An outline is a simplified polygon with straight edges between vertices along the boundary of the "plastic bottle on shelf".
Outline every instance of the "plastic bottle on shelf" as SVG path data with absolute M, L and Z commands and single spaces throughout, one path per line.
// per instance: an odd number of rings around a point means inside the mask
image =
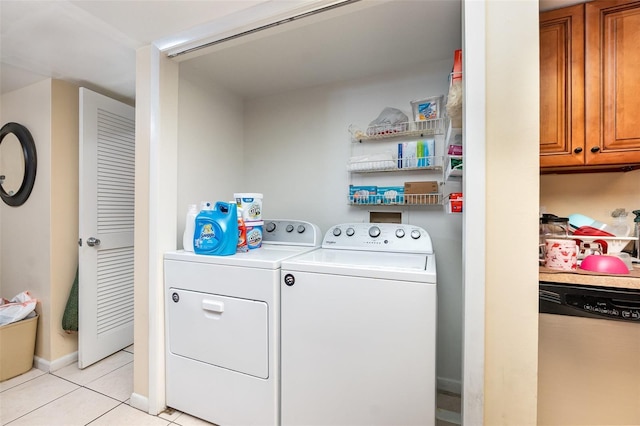
M 613 224 L 610 232 L 619 237 L 628 237 L 631 231 L 631 227 L 626 223 L 626 219 L 628 214 L 624 208 L 618 208 L 613 211 L 611 215 L 614 219 Z
M 194 252 L 197 254 L 223 256 L 236 254 L 238 239 L 237 207 L 235 203 L 228 203 L 219 201 L 210 209 L 201 210 L 196 217 L 194 237 Z
M 196 204 L 190 204 L 186 216 L 185 224 L 185 228 L 183 236 L 183 248 L 185 251 L 194 252 L 193 241 L 195 229 L 195 221 L 199 211 Z
M 243 216 L 243 210 L 241 207 L 237 207 L 238 232 L 238 242 L 236 252 L 243 253 L 248 252 L 249 249 L 247 241 L 247 230 Z

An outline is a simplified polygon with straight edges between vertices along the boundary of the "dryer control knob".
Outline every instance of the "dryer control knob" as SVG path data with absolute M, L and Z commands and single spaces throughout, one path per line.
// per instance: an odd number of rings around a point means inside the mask
M 341 231 L 339 227 L 338 229 L 337 227 L 333 229 L 333 235 L 336 236 L 336 237 L 341 235 Z
M 290 224 L 286 226 L 286 232 L 290 233 L 291 232 L 292 232 L 294 228 L 293 225 Z
M 304 225 L 299 225 L 297 228 L 297 232 L 299 233 L 303 233 L 306 229 Z
M 373 238 L 377 238 L 380 234 L 381 233 L 380 228 L 376 226 L 372 226 L 369 230 L 369 236 Z
M 269 232 L 273 232 L 276 228 L 276 224 L 273 222 L 269 222 L 266 226 L 266 231 Z
M 411 232 L 411 237 L 414 239 L 419 239 L 421 235 L 419 230 L 414 230 L 412 231 Z
M 405 231 L 402 229 L 397 229 L 395 233 L 396 237 L 399 238 L 403 238 L 405 235 Z
M 346 232 L 347 236 L 353 236 L 355 234 L 355 230 L 353 228 L 349 227 L 350 228 L 347 228 Z

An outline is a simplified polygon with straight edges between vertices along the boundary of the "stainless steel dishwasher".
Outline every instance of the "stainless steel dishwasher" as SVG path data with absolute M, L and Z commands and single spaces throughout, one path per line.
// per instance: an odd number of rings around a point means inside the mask
M 580 285 L 540 282 L 539 293 L 539 313 L 538 425 L 640 425 L 640 290 L 618 289 Z

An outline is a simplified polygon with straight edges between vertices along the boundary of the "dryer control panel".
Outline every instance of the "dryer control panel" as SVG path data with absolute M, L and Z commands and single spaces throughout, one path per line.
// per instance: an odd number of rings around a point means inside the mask
M 431 239 L 427 231 L 420 227 L 404 224 L 374 223 L 347 223 L 333 226 L 326 233 L 322 244 L 323 248 L 354 250 L 363 250 L 404 253 L 416 253 L 433 254 L 433 249 Z
M 320 246 L 320 241 L 322 234 L 318 226 L 312 223 L 305 221 L 298 220 L 264 219 L 263 244 L 284 245 L 294 245 L 316 247 Z

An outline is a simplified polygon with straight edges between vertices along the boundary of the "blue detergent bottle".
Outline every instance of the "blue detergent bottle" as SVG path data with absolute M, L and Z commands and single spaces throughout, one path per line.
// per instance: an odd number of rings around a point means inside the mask
M 235 203 L 229 203 L 218 201 L 211 210 L 202 210 L 197 216 L 195 221 L 194 244 L 194 253 L 206 255 L 224 256 L 236 254 L 238 238 L 237 207 Z

